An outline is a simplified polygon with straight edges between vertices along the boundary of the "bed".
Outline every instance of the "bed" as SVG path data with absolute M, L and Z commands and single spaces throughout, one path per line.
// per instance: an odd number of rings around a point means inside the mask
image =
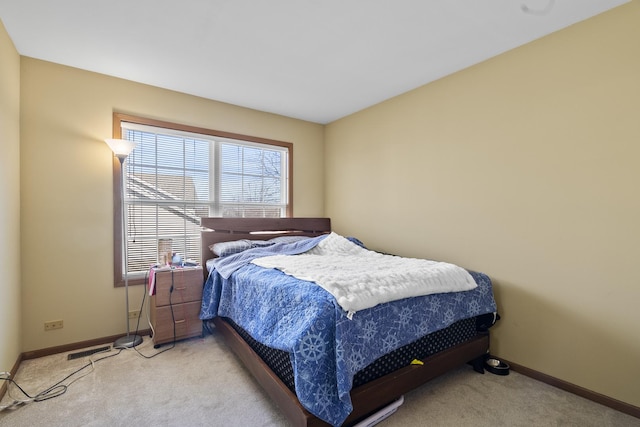
M 230 347 L 294 426 L 354 425 L 402 398 L 405 393 L 452 369 L 468 363 L 477 371 L 483 373 L 484 360 L 489 350 L 489 328 L 497 318 L 490 279 L 482 273 L 468 272 L 478 286 L 472 290 L 414 297 L 385 303 L 353 312 L 343 309 L 332 295 L 313 282 L 298 279 L 277 269 L 260 267 L 252 262 L 224 264 L 220 261 L 245 257 L 241 254 L 218 258 L 218 267 L 205 276 L 201 320 L 212 320 Z M 243 254 L 258 253 L 252 259 L 260 258 L 263 244 L 270 250 L 275 247 L 302 249 L 333 237 L 329 218 L 201 218 L 203 260 L 216 257 L 210 248 L 216 243 L 227 242 L 231 245 L 241 242 L 253 248 Z M 350 238 L 350 242 L 364 247 L 357 239 Z

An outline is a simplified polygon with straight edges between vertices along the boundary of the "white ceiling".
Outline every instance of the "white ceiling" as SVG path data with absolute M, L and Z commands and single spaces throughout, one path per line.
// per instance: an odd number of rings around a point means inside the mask
M 19 54 L 255 109 L 324 124 L 440 78 L 622 4 L 628 0 L 110 0 L 0 0 L 0 16 Z

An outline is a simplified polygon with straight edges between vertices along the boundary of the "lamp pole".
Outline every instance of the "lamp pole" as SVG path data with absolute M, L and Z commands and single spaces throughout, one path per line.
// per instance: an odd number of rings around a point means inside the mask
M 136 145 L 136 142 L 118 139 L 107 139 L 105 141 L 112 150 L 120 162 L 121 207 L 121 214 L 123 257 L 122 259 L 124 280 L 126 309 L 125 313 L 126 325 L 126 335 L 117 339 L 114 343 L 114 348 L 132 348 L 142 343 L 142 337 L 136 334 L 130 335 L 129 318 L 128 271 L 128 231 L 126 225 L 125 188 L 124 162 Z

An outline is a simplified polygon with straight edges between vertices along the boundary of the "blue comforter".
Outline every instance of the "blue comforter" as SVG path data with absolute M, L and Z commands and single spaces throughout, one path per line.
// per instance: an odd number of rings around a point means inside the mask
M 267 346 L 289 352 L 294 373 L 296 393 L 301 404 L 311 413 L 333 425 L 341 425 L 352 410 L 350 394 L 354 374 L 380 357 L 423 336 L 444 328 L 462 319 L 496 311 L 490 279 L 485 274 L 470 272 L 479 287 L 470 291 L 429 295 L 382 304 L 359 312 L 350 320 L 331 295 L 314 283 L 300 280 L 276 270 L 262 268 L 250 263 L 251 259 L 274 250 L 272 247 L 248 250 L 243 255 L 220 258 L 205 284 L 200 319 L 205 320 L 218 316 L 230 318 L 258 341 Z M 274 248 L 294 253 L 315 243 L 298 243 Z M 224 271 L 226 278 L 218 272 L 218 268 Z

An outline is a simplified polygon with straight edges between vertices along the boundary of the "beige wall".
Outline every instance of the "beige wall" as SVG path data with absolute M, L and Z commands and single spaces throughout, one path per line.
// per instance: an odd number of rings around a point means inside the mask
M 0 281 L 0 371 L 11 371 L 21 351 L 20 325 L 21 313 L 20 280 L 20 136 L 19 132 L 20 88 L 20 58 L 1 21 L 0 22 L 0 151 L 0 198 L 2 205 L 0 212 L 0 270 L 2 274 Z
M 325 132 L 325 212 L 338 232 L 355 234 L 371 247 L 401 254 L 447 260 L 492 276 L 502 318 L 492 336 L 492 352 L 506 359 L 622 401 L 640 407 L 640 341 L 636 327 L 640 324 L 638 262 L 640 255 L 640 43 L 640 0 L 629 4 L 328 125 Z
M 124 290 L 113 288 L 113 255 L 112 154 L 103 139 L 112 135 L 112 111 L 117 111 L 197 126 L 291 142 L 294 146 L 294 214 L 300 216 L 318 216 L 323 214 L 323 126 L 315 124 L 255 111 L 24 57 L 21 62 L 22 94 L 21 100 L 22 200 L 22 258 L 25 262 L 22 270 L 24 351 L 44 348 L 122 333 L 125 329 Z M 142 286 L 130 287 L 131 307 L 139 307 L 143 291 Z M 44 332 L 43 322 L 64 319 L 64 329 Z
M 640 233 L 639 169 L 636 165 L 640 152 L 640 27 L 640 1 L 625 6 L 324 127 L 26 58 L 20 59 L 4 29 L 0 26 L 0 175 L 0 196 L 7 202 L 0 215 L 0 264 L 4 271 L 0 287 L 4 307 L 0 312 L 0 370 L 9 370 L 20 353 L 124 332 L 124 290 L 112 288 L 112 246 L 111 153 L 102 140 L 111 135 L 111 113 L 115 111 L 294 142 L 295 216 L 329 215 L 339 232 L 361 237 L 369 246 L 402 254 L 448 260 L 492 276 L 503 321 L 494 329 L 492 351 L 506 359 L 640 407 L 640 345 L 634 325 L 640 321 L 636 304 L 640 297 L 640 287 L 635 271 Z M 44 320 L 64 319 L 64 329 L 44 333 Z M 131 304 L 137 307 L 141 298 L 141 287 L 131 288 Z M 22 258 L 22 311 L 20 300 L 20 262 Z M 18 183 L 21 179 L 22 209 L 20 214 Z M 598 369 L 604 360 L 608 369 Z

